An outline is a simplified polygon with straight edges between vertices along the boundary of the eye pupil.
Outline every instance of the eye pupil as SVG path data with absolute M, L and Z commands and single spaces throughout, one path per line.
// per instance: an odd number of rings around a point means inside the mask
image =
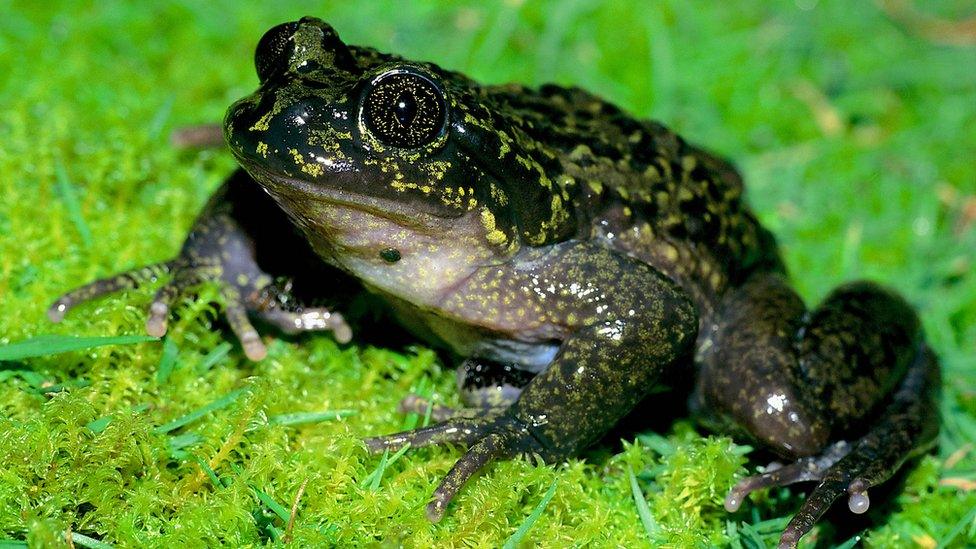
M 390 72 L 373 81 L 364 94 L 361 109 L 361 120 L 370 134 L 383 144 L 404 148 L 417 148 L 432 142 L 441 134 L 446 122 L 446 110 L 444 97 L 438 86 L 426 77 L 421 75 L 398 70 Z
M 408 127 L 417 115 L 417 103 L 412 95 L 408 92 L 402 92 L 397 99 L 394 113 L 402 127 Z

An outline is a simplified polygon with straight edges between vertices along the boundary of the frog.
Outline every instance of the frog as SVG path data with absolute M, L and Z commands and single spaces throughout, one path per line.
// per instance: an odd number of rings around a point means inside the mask
M 434 422 L 421 428 L 363 439 L 372 453 L 452 443 L 466 448 L 433 492 L 424 512 L 436 523 L 471 476 L 494 462 L 528 456 L 556 465 L 594 445 L 669 377 L 691 379 L 688 407 L 703 429 L 754 444 L 787 463 L 741 479 L 728 493 L 724 507 L 734 513 L 753 491 L 805 482 L 816 483 L 781 534 L 779 547 L 793 547 L 844 496 L 853 514 L 869 510 L 868 490 L 886 482 L 910 460 L 932 449 L 938 433 L 939 361 L 926 341 L 918 314 L 902 296 L 872 281 L 844 283 L 809 309 L 790 284 L 776 240 L 747 205 L 743 180 L 731 162 L 689 142 L 659 122 L 637 117 L 582 88 L 556 85 L 482 84 L 456 71 L 343 42 L 332 26 L 312 16 L 270 28 L 255 48 L 258 89 L 230 106 L 222 124 L 222 139 L 240 165 L 205 204 L 176 258 L 94 281 L 62 296 L 48 310 L 55 322 L 80 303 L 167 276 L 148 307 L 146 332 L 162 337 L 175 302 L 205 280 L 220 287 L 224 318 L 248 359 L 261 360 L 268 351 L 255 323 L 263 322 L 288 333 L 329 331 L 342 343 L 353 337 L 340 306 L 307 306 L 293 298 L 289 282 L 300 279 L 322 297 L 370 294 L 395 322 L 456 360 L 461 407 L 449 407 L 410 393 L 401 400 L 400 411 L 429 413 Z

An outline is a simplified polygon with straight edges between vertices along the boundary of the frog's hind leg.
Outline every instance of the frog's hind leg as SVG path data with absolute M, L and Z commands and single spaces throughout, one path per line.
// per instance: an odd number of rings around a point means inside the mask
M 801 459 L 790 465 L 742 480 L 732 490 L 726 500 L 726 509 L 734 512 L 749 493 L 760 488 L 782 486 L 805 481 L 820 481 L 782 533 L 779 548 L 794 548 L 800 537 L 807 533 L 835 501 L 846 494 L 850 511 L 857 514 L 865 513 L 871 505 L 867 490 L 885 481 L 893 475 L 905 461 L 930 449 L 935 440 L 937 431 L 936 416 L 934 408 L 940 384 L 938 363 L 933 353 L 923 345 L 879 421 L 868 433 L 851 443 L 841 441 L 830 446 L 820 455 Z
M 800 460 L 793 464 L 743 481 L 730 492 L 726 505 L 734 511 L 751 490 L 806 481 L 820 481 L 782 535 L 781 547 L 794 547 L 837 498 L 848 494 L 848 506 L 857 513 L 868 509 L 867 489 L 889 479 L 907 459 L 930 448 L 938 430 L 939 364 L 925 344 L 917 315 L 901 297 L 874 284 L 860 281 L 837 288 L 816 308 L 809 312 L 780 275 L 762 274 L 747 282 L 724 301 L 713 327 L 706 327 L 706 340 L 699 345 L 700 374 L 693 405 L 706 413 L 706 420 L 737 427 L 781 456 Z

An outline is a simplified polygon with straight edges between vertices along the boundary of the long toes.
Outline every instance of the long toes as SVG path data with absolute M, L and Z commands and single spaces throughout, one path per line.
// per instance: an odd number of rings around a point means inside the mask
M 383 436 L 367 438 L 364 442 L 372 453 L 380 453 L 386 450 L 396 451 L 409 443 L 414 448 L 447 443 L 457 443 L 469 445 L 491 433 L 500 430 L 498 422 L 491 419 L 476 419 L 458 418 L 418 429 L 410 430 Z
M 813 490 L 789 523 L 780 537 L 779 549 L 795 548 L 800 538 L 811 530 L 815 524 L 838 498 L 846 492 L 846 482 L 834 480 L 829 478 L 823 481 Z
M 443 479 L 433 494 L 432 500 L 426 507 L 426 514 L 429 520 L 436 523 L 442 518 L 447 507 L 466 482 L 476 473 L 492 461 L 501 458 L 509 458 L 514 456 L 511 446 L 505 436 L 497 433 L 493 433 L 485 437 L 470 447 L 467 451 L 455 464 Z
M 247 357 L 253 361 L 262 360 L 267 354 L 267 349 L 256 330 L 249 320 L 247 311 L 239 293 L 232 289 L 226 288 L 223 292 L 225 317 L 232 331 L 237 337 Z
M 787 486 L 798 482 L 817 481 L 823 479 L 828 470 L 850 451 L 850 445 L 845 442 L 838 442 L 831 446 L 822 455 L 799 459 L 791 464 L 768 469 L 765 473 L 745 478 L 738 482 L 730 491 L 726 497 L 724 504 L 726 511 L 733 512 L 738 510 L 745 499 L 751 492 L 764 488 Z
M 70 309 L 79 304 L 96 298 L 122 290 L 133 289 L 148 282 L 154 282 L 161 272 L 167 272 L 175 265 L 175 261 L 167 261 L 142 267 L 97 280 L 66 293 L 57 299 L 49 308 L 47 312 L 48 317 L 51 321 L 56 323 L 61 321 Z
M 210 278 L 208 271 L 203 268 L 189 267 L 176 270 L 173 278 L 157 291 L 149 307 L 149 314 L 146 321 L 146 330 L 149 335 L 156 337 L 162 337 L 167 331 L 169 314 L 172 304 L 190 287 Z
M 341 314 L 324 308 L 306 308 L 300 311 L 288 311 L 277 308 L 273 308 L 258 313 L 263 320 L 277 327 L 285 333 L 292 334 L 308 331 L 331 331 L 335 339 L 340 343 L 348 343 L 352 338 L 352 330 Z

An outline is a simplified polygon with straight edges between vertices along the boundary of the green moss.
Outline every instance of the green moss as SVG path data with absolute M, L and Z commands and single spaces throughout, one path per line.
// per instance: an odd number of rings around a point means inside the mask
M 812 303 L 845 278 L 873 277 L 896 287 L 920 308 L 929 338 L 944 360 L 946 382 L 941 447 L 908 476 L 905 488 L 863 522 L 870 547 L 976 544 L 973 524 L 976 426 L 976 295 L 974 209 L 976 190 L 976 76 L 972 48 L 936 45 L 898 27 L 871 2 L 760 2 L 702 6 L 682 1 L 540 2 L 405 4 L 389 0 L 316 6 L 295 2 L 244 5 L 226 0 L 203 3 L 59 2 L 42 9 L 36 2 L 0 1 L 0 105 L 0 345 L 39 335 L 112 336 L 142 333 L 151 287 L 82 306 L 57 327 L 46 322 L 43 310 L 60 292 L 101 275 L 173 256 L 198 209 L 234 164 L 223 151 L 181 152 L 168 147 L 167 134 L 178 126 L 219 120 L 228 104 L 254 88 L 253 47 L 265 28 L 310 12 L 332 21 L 345 39 L 441 63 L 487 81 L 560 82 L 582 85 L 635 111 L 664 120 L 687 137 L 734 159 L 743 169 L 757 214 L 779 237 L 798 288 Z M 367 455 L 359 438 L 403 427 L 394 405 L 412 389 L 455 405 L 454 375 L 423 347 L 401 353 L 375 348 L 339 347 L 326 336 L 287 342 L 270 339 L 268 359 L 250 364 L 219 329 L 215 289 L 206 286 L 198 298 L 181 302 L 165 341 L 77 350 L 0 363 L 0 537 L 42 546 L 99 542 L 120 546 L 255 545 L 283 540 L 298 489 L 305 485 L 290 536 L 300 546 L 367 544 L 380 540 L 408 546 L 498 546 L 515 533 L 555 482 L 556 491 L 522 542 L 543 545 L 639 546 L 650 543 L 634 503 L 631 470 L 660 530 L 653 543 L 750 547 L 771 543 L 801 499 L 796 489 L 756 495 L 734 516 L 721 511 L 722 495 L 741 469 L 743 449 L 722 438 L 700 438 L 684 420 L 665 433 L 644 435 L 615 453 L 603 447 L 557 468 L 520 461 L 498 463 L 473 480 L 437 526 L 424 519 L 423 507 L 437 481 L 460 455 L 457 447 L 412 450 L 387 465 L 373 490 L 380 457 Z M 934 0 L 925 8 L 945 18 L 966 17 L 964 3 Z M 275 417 L 343 410 L 355 411 L 327 421 L 288 423 Z M 171 431 L 158 428 L 230 395 L 235 397 Z M 820 542 L 841 544 L 856 532 L 819 528 Z

